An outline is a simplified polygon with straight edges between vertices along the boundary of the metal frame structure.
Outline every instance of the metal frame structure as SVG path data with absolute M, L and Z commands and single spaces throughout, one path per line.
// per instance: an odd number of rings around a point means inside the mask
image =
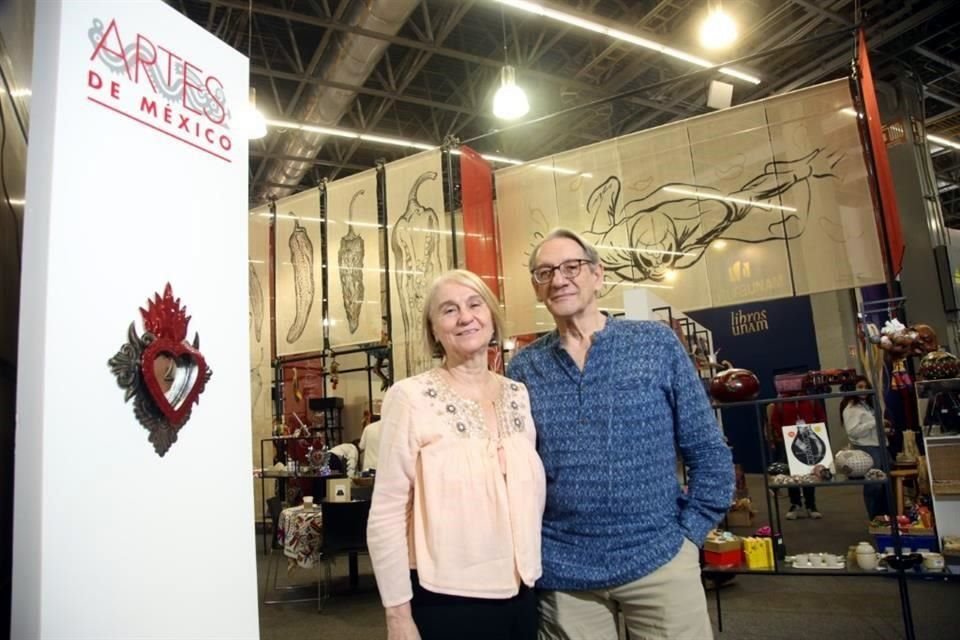
M 258 91 L 261 109 L 273 118 L 310 124 L 299 116 L 314 90 L 322 88 L 353 96 L 336 124 L 357 132 L 404 137 L 440 147 L 452 135 L 464 141 L 487 133 L 501 125 L 489 111 L 505 49 L 532 97 L 531 119 L 595 101 L 600 103 L 545 122 L 486 137 L 476 149 L 524 161 L 706 112 L 704 94 L 712 73 L 686 77 L 690 65 L 601 35 L 505 8 L 491 0 L 407 0 L 412 8 L 405 21 L 386 31 L 364 21 L 362 0 L 255 0 L 251 14 L 244 0 L 168 0 L 171 5 L 245 54 L 248 26 L 252 26 L 251 80 Z M 814 39 L 826 32 L 852 28 L 860 10 L 880 81 L 906 74 L 916 76 L 924 87 L 923 100 L 929 132 L 950 136 L 960 132 L 960 39 L 954 33 L 960 7 L 949 0 L 896 4 L 882 0 L 757 0 L 739 4 L 742 37 L 725 57 L 731 59 L 795 43 L 799 46 L 758 60 L 753 68 L 762 81 L 759 86 L 736 84 L 735 104 L 757 99 L 847 74 L 853 41 Z M 328 180 L 375 165 L 377 159 L 393 160 L 414 150 L 328 136 L 315 153 L 291 155 L 283 151 L 283 142 L 299 133 L 272 129 L 267 137 L 251 146 L 251 203 L 294 192 L 314 172 L 278 171 L 276 167 L 310 166 Z M 693 0 L 549 0 L 552 6 L 610 22 L 629 30 L 701 55 L 691 36 L 706 6 Z M 349 82 L 333 79 L 346 38 L 360 38 L 383 53 Z M 949 218 L 960 216 L 960 171 L 955 150 L 935 162 Z M 602 100 L 643 87 L 653 87 L 607 102 Z

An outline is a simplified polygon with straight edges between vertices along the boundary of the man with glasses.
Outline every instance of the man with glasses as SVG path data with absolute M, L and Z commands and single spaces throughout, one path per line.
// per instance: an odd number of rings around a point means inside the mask
M 543 576 L 540 581 L 541 640 L 612 640 L 617 638 L 615 611 L 620 606 L 631 638 L 701 640 L 713 637 L 700 576 L 698 547 L 729 508 L 735 483 L 731 456 L 692 363 L 671 328 L 659 323 L 630 321 L 607 316 L 599 310 L 597 297 L 604 284 L 604 271 L 596 249 L 571 230 L 557 229 L 550 233 L 530 254 L 530 271 L 537 298 L 555 319 L 556 329 L 519 352 L 508 366 L 508 376 L 527 384 L 538 434 L 538 448 L 548 477 L 542 541 Z M 689 471 L 686 492 L 676 480 L 675 463 L 678 451 Z

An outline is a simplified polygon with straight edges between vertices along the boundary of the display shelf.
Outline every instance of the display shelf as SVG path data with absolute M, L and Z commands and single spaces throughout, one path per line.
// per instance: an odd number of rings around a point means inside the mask
M 787 489 L 792 487 L 799 488 L 803 488 L 810 487 L 819 489 L 824 488 L 842 486 L 851 486 L 886 485 L 887 479 L 880 480 L 864 479 L 846 479 L 842 480 L 785 484 L 769 484 L 769 489 Z
M 737 407 L 791 403 L 808 400 L 814 401 L 848 397 L 870 395 L 862 390 L 856 390 L 852 391 L 845 391 L 815 394 L 768 398 L 759 398 L 751 400 L 732 402 L 712 402 L 712 407 L 716 409 L 723 409 Z
M 919 380 L 915 382 L 915 387 L 917 395 L 922 398 L 927 398 L 933 394 L 949 392 L 960 392 L 960 378 L 952 378 L 948 379 L 921 381 Z
M 774 567 L 769 569 L 750 569 L 744 566 L 725 568 L 703 567 L 704 574 L 732 574 L 810 577 L 890 577 L 897 580 L 901 612 L 904 626 L 904 637 L 908 640 L 915 640 L 915 636 L 906 578 L 904 570 L 864 571 L 858 568 L 828 569 L 796 569 L 787 566 L 781 561 L 776 561 Z M 843 486 L 883 486 L 888 513 L 897 513 L 890 473 L 892 466 L 885 448 L 881 448 L 882 455 L 876 466 L 887 475 L 883 480 L 853 479 L 848 478 L 823 482 L 771 485 L 769 474 L 762 474 L 768 516 L 772 535 L 779 536 L 788 545 L 782 524 L 779 504 L 773 490 L 810 487 L 819 488 Z M 711 403 L 715 410 L 737 407 L 753 407 L 756 418 L 756 436 L 759 443 L 761 469 L 767 469 L 769 464 L 768 453 L 770 449 L 766 426 L 766 406 L 804 401 L 821 401 L 839 398 L 871 396 L 876 400 L 877 390 L 854 390 L 771 398 L 761 398 L 745 401 L 722 403 Z M 883 430 L 883 419 L 879 402 L 873 402 L 873 409 L 877 437 L 881 442 L 885 437 Z M 899 528 L 891 528 L 892 546 L 898 554 L 903 548 Z M 721 596 L 718 588 L 715 592 L 718 615 L 718 625 L 722 632 Z

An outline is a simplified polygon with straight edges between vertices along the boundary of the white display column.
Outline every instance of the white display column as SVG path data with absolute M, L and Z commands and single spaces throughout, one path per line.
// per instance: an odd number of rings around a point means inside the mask
M 258 623 L 251 467 L 247 257 L 247 139 L 234 127 L 248 99 L 248 60 L 161 1 L 45 0 L 37 5 L 24 241 L 18 384 L 12 638 L 256 638 Z M 167 303 L 147 305 L 170 284 L 173 296 Z

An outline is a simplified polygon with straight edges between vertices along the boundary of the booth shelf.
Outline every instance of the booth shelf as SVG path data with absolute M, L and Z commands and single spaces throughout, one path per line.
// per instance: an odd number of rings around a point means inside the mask
M 794 487 L 799 488 L 811 487 L 819 489 L 824 488 L 842 486 L 882 485 L 887 483 L 887 479 L 877 480 L 858 478 L 849 478 L 851 479 L 788 484 L 770 484 L 769 489 L 777 489 Z
M 794 569 L 776 558 L 772 569 L 750 569 L 742 566 L 725 569 L 706 566 L 702 569 L 704 574 L 730 574 L 767 575 L 814 577 L 820 576 L 871 577 L 888 576 L 897 579 L 901 612 L 904 626 L 904 637 L 908 640 L 916 640 L 907 585 L 907 573 L 903 569 L 867 572 L 857 569 Z M 896 513 L 894 493 L 890 480 L 891 464 L 886 449 L 880 448 L 883 454 L 878 466 L 888 476 L 883 480 L 851 479 L 814 483 L 787 485 L 772 485 L 768 474 L 762 473 L 767 510 L 772 535 L 778 535 L 786 542 L 780 516 L 779 504 L 772 489 L 810 486 L 818 488 L 836 486 L 867 485 L 879 485 L 884 487 L 888 513 Z M 767 438 L 765 406 L 772 404 L 792 403 L 805 400 L 816 401 L 857 396 L 871 396 L 876 399 L 876 390 L 855 390 L 772 398 L 761 398 L 745 401 L 711 404 L 716 409 L 739 407 L 754 407 L 756 417 L 756 435 L 760 444 L 761 469 L 766 469 L 771 461 L 768 459 L 769 443 Z M 878 441 L 884 441 L 883 420 L 879 402 L 874 401 L 874 412 Z M 901 542 L 899 528 L 892 528 L 892 544 L 897 554 L 902 553 L 903 546 Z M 721 589 L 714 590 L 718 616 L 718 627 L 722 633 Z
M 948 378 L 950 379 L 932 380 L 925 381 L 919 380 L 915 382 L 915 389 L 918 396 L 922 398 L 926 398 L 934 394 L 949 392 L 960 392 L 960 378 Z

